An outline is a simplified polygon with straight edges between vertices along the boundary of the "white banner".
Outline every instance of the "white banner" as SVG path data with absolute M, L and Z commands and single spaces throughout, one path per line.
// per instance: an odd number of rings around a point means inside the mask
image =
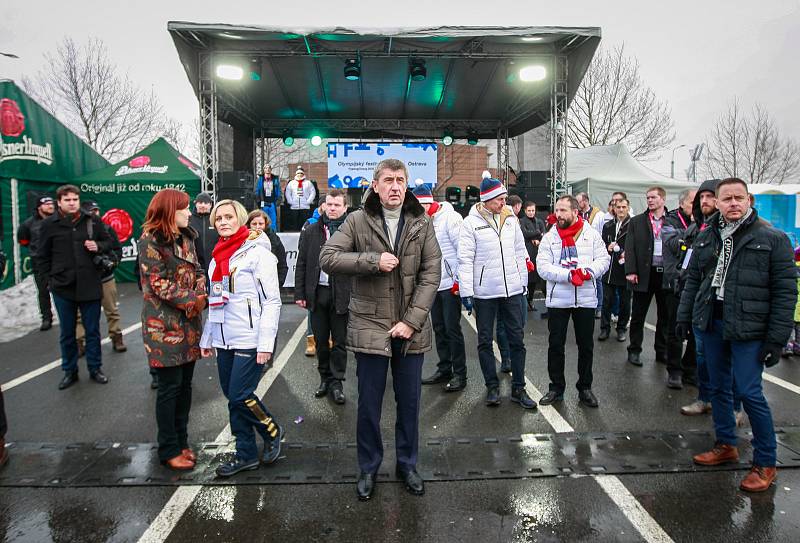
M 342 143 L 328 143 L 328 184 L 330 188 L 367 188 L 372 180 L 374 169 L 381 160 L 393 158 L 403 161 L 409 170 L 409 182 L 413 187 L 413 182 L 418 178 L 433 186 L 437 181 L 437 145 L 433 143 Z
M 296 263 L 297 262 L 298 248 L 300 233 L 298 232 L 286 232 L 288 233 L 279 232 L 278 236 L 283 244 L 286 251 L 286 257 L 288 268 L 288 273 L 285 281 L 282 287 L 294 287 Z

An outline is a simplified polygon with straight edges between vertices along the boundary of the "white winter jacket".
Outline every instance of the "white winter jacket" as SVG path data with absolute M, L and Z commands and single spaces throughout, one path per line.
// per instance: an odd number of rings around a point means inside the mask
M 547 281 L 546 306 L 554 308 L 596 308 L 598 304 L 596 289 L 596 283 L 610 267 L 610 257 L 599 233 L 589 223 L 585 223 L 575 242 L 578 255 L 578 268 L 585 268 L 593 277 L 577 288 L 570 281 L 570 270 L 560 265 L 562 243 L 556 227 L 552 227 L 542 238 L 536 261 L 536 268 L 541 278 Z
M 435 232 L 442 254 L 442 262 L 441 279 L 438 291 L 449 290 L 458 279 L 458 247 L 461 228 L 463 220 L 460 214 L 454 210 L 453 206 L 447 202 L 440 202 L 440 207 L 432 217 Z
M 242 349 L 255 349 L 259 352 L 273 352 L 280 314 L 281 304 L 277 271 L 277 258 L 271 253 L 269 241 L 265 233 L 261 233 L 256 239 L 246 241 L 232 256 L 229 262 L 231 272 L 230 285 L 230 298 L 223 307 L 209 309 L 200 344 L 201 348 Z M 217 263 L 212 259 L 209 266 L 208 276 L 212 277 Z
M 509 207 L 505 207 L 500 216 L 499 233 L 489 221 L 494 221 L 493 216 L 484 208 L 483 203 L 477 203 L 471 209 L 462 226 L 458 251 L 460 296 L 486 299 L 513 296 L 522 293 L 527 286 L 528 276 L 526 261 L 528 256 L 522 232 L 517 219 Z
M 305 179 L 303 183 L 302 191 L 299 190 L 299 185 L 298 181 L 293 179 L 288 182 L 285 191 L 285 197 L 290 206 L 290 208 L 295 210 L 300 209 L 310 209 L 311 203 L 315 200 L 316 192 L 314 186 L 309 179 Z

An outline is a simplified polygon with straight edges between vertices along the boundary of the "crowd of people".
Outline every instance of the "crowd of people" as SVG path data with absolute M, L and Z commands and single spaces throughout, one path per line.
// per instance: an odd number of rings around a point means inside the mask
M 646 191 L 647 208 L 634 216 L 625 192 L 614 193 L 605 211 L 591 204 L 587 193 L 560 196 L 546 220 L 537 217 L 535 204 L 510 195 L 502 182 L 486 174 L 480 183 L 480 200 L 463 219 L 449 203 L 435 200 L 431 186 L 421 183 L 409 191 L 407 167 L 400 160 L 388 159 L 379 162 L 361 208 L 348 212 L 344 191 L 330 189 L 316 213 L 304 214 L 295 272 L 294 301 L 307 311 L 320 380 L 314 395 L 343 406 L 348 350 L 355 353 L 358 398 L 356 438 L 359 469 L 357 495 L 362 501 L 372 497 L 384 451 L 379 422 L 388 373 L 391 369 L 396 405 L 396 472 L 412 495 L 424 494 L 424 483 L 417 471 L 421 385 L 440 385 L 444 394 L 465 390 L 469 374 L 461 315 L 474 318 L 478 338 L 477 357 L 486 390 L 485 405 L 496 409 L 502 402 L 493 346 L 496 339 L 501 354 L 500 371 L 511 375 L 510 401 L 529 411 L 538 407 L 526 390 L 525 322 L 542 292 L 548 325 L 548 389 L 538 404 L 549 405 L 564 401 L 567 330 L 572 319 L 577 351 L 577 398 L 581 405 L 596 409 L 600 403 L 592 388 L 595 341 L 608 341 L 614 323 L 618 343 L 628 343 L 626 360 L 632 367 L 643 367 L 644 328 L 652 298 L 656 298 L 655 362 L 664 364 L 667 388 L 698 387 L 697 400 L 681 409 L 683 416 L 711 414 L 717 440 L 711 449 L 693 457 L 701 465 L 738 461 L 736 427 L 746 412 L 753 430 L 753 467 L 740 485 L 744 491 L 765 491 L 776 478 L 776 440 L 770 410 L 761 387 L 763 367 L 777 363 L 796 328 L 798 269 L 788 237 L 757 216 L 746 182 L 736 178 L 709 181 L 678 195 L 678 208 L 667 211 L 665 189 L 655 186 Z M 197 460 L 188 436 L 192 376 L 197 359 L 216 356 L 221 388 L 227 399 L 237 454 L 216 468 L 217 475 L 224 478 L 278 460 L 285 428 L 255 393 L 264 367 L 273 358 L 281 310 L 280 286 L 288 273 L 285 251 L 273 228 L 280 187 L 268 168 L 260 180 L 261 208 L 249 213 L 239 202 L 198 195 L 192 215 L 188 194 L 172 189 L 161 190 L 150 203 L 138 247 L 144 344 L 157 396 L 158 455 L 162 463 L 175 470 L 193 470 Z M 39 292 L 52 292 L 61 325 L 62 389 L 77 382 L 79 349 L 76 331 L 78 312 L 85 328 L 85 349 L 90 378 L 99 384 L 109 382 L 101 369 L 99 317 L 104 308 L 114 349 L 122 350 L 112 266 L 120 259 L 115 234 L 98 219 L 96 203 L 81 204 L 78 188 L 65 184 L 53 199 L 41 198 L 20 239 L 36 257 L 34 268 Z M 313 190 L 300 169 L 285 193 L 306 206 Z M 422 377 L 424 354 L 435 346 L 439 358 L 434 373 Z M 47 294 L 41 297 L 43 331 L 52 324 Z M 260 454 L 256 434 L 264 443 Z

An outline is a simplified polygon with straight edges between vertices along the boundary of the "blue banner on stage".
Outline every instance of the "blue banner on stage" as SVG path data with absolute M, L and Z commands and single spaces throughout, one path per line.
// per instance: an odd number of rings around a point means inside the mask
M 437 180 L 437 145 L 433 143 L 345 143 L 328 143 L 328 186 L 332 188 L 367 188 L 372 180 L 374 169 L 381 160 L 393 158 L 403 161 L 409 170 L 409 184 L 413 186 L 414 180 L 421 179 L 427 184 L 435 185 Z

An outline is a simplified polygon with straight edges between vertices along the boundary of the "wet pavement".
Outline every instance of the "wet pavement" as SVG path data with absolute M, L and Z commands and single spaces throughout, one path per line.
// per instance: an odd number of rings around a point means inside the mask
M 428 479 L 425 497 L 411 497 L 393 477 L 393 396 L 388 383 L 382 425 L 387 452 L 374 499 L 367 503 L 357 502 L 350 476 L 357 472 L 354 453 L 356 390 L 354 363 L 348 366 L 345 407 L 312 396 L 318 382 L 315 359 L 305 357 L 303 336 L 305 312 L 288 303 L 283 308 L 276 367 L 267 371 L 265 402 L 287 429 L 283 457 L 274 467 L 241 474 L 224 485 L 207 478 L 226 442 L 227 410 L 212 360 L 200 361 L 194 376 L 190 437 L 195 444 L 209 444 L 193 480 L 175 481 L 173 474 L 153 461 L 155 391 L 151 391 L 139 329 L 127 334 L 128 353 L 112 353 L 110 345 L 103 345 L 104 369 L 111 382 L 103 387 L 88 380 L 84 365 L 80 383 L 63 392 L 56 389 L 62 372 L 56 368 L 5 390 L 12 458 L 0 477 L 0 539 L 7 541 L 136 541 L 145 536 L 147 541 L 450 541 L 795 541 L 800 539 L 800 469 L 784 467 L 770 492 L 751 496 L 737 489 L 749 461 L 748 428 L 742 428 L 742 465 L 716 470 L 696 470 L 687 460 L 695 448 L 710 444 L 711 417 L 682 417 L 677 409 L 693 400 L 696 389 L 670 390 L 665 387 L 666 367 L 654 363 L 652 347 L 644 349 L 642 369 L 625 364 L 625 345 L 613 340 L 595 344 L 594 387 L 600 409 L 581 407 L 572 388 L 558 407 L 528 413 L 509 401 L 510 378 L 501 376 L 503 402 L 498 409 L 483 406 L 484 389 L 476 355 L 476 334 L 466 319 L 461 321 L 467 343 L 469 380 L 466 391 L 447 395 L 437 386 L 424 387 L 420 417 L 421 473 Z M 58 358 L 58 328 L 0 345 L 0 382 L 5 384 Z M 800 395 L 767 381 L 764 385 L 776 425 L 783 428 L 781 454 L 787 465 L 800 464 Z M 546 323 L 531 312 L 526 334 L 528 390 L 547 391 Z M 137 324 L 141 301 L 134 285 L 120 285 L 123 327 Z M 770 374 L 800 386 L 800 359 L 792 358 L 769 370 Z M 568 343 L 567 383 L 577 380 L 575 346 Z M 436 353 L 426 356 L 425 375 L 435 369 Z M 575 434 L 554 434 L 553 423 L 569 430 Z

